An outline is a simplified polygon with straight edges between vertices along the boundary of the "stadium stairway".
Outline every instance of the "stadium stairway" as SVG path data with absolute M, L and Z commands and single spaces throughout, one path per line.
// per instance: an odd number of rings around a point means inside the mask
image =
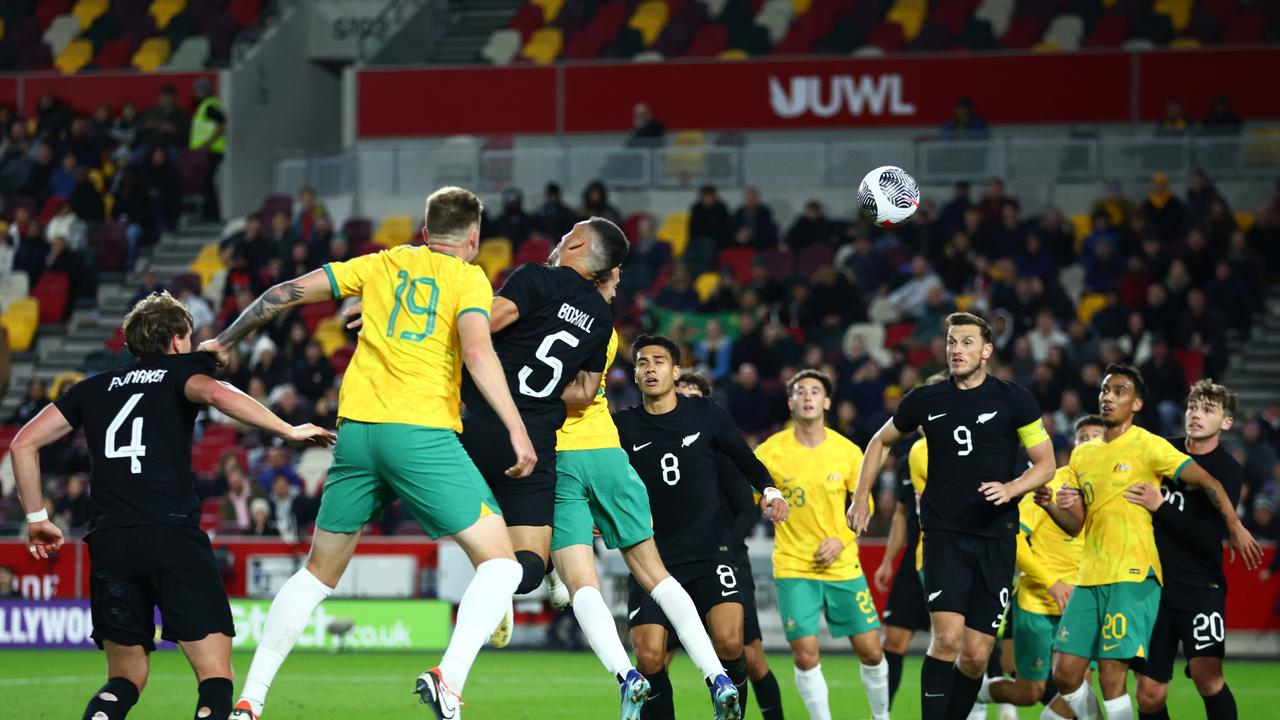
M 1230 342 L 1230 360 L 1227 372 L 1227 383 L 1238 393 L 1241 408 L 1251 411 L 1262 411 L 1275 399 L 1280 397 L 1280 287 L 1273 286 L 1268 289 L 1262 312 L 1256 317 L 1248 339 L 1239 338 Z
M 446 33 L 435 43 L 428 61 L 432 63 L 453 64 L 482 62 L 481 51 L 494 31 L 505 27 L 517 10 L 526 3 L 522 0 L 456 0 L 449 4 L 448 27 Z
M 103 350 L 119 326 L 140 284 L 140 272 L 104 273 L 100 275 L 96 308 L 74 310 L 65 325 L 41 325 L 35 344 L 29 352 L 14 354 L 11 358 L 11 373 L 9 385 L 0 402 L 0 418 L 7 418 L 25 398 L 28 383 L 34 377 L 43 378 L 52 388 L 52 382 L 60 373 L 81 370 L 89 353 Z M 219 241 L 221 226 L 216 224 L 185 225 L 178 233 L 167 233 L 153 249 L 146 266 L 156 271 L 160 284 L 166 287 L 180 273 L 189 272 L 189 264 L 205 244 Z

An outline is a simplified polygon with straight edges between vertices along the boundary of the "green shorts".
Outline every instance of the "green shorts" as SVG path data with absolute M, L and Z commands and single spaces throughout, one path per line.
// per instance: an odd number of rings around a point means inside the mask
M 1016 673 L 1018 678 L 1033 681 L 1047 680 L 1051 673 L 1053 643 L 1058 629 L 1060 616 L 1054 615 L 1045 615 L 1028 611 L 1017 606 L 1015 601 L 1010 621 L 1013 634 L 1013 643 Z
M 593 525 L 598 528 L 607 547 L 613 549 L 630 547 L 653 536 L 649 499 L 645 485 L 631 466 L 626 452 L 620 448 L 560 451 L 556 455 L 557 474 L 552 549 L 557 550 L 573 545 L 591 545 L 593 541 Z
M 393 423 L 365 423 L 343 420 L 339 427 L 333 462 L 324 489 L 316 523 L 317 527 L 330 532 L 351 533 L 358 531 L 397 498 L 431 537 L 436 538 L 465 530 L 486 514 L 500 514 L 499 507 L 490 490 L 452 430 Z
M 1080 586 L 1075 589 L 1061 619 L 1054 647 L 1055 651 L 1086 658 L 1128 660 L 1136 657 L 1145 658 L 1160 603 L 1161 587 L 1153 575 L 1140 582 L 1131 583 L 1126 582 L 1095 586 Z
M 779 608 L 787 640 L 791 641 L 805 637 L 818 635 L 820 614 L 824 614 L 832 637 L 840 638 L 878 630 L 881 623 L 864 575 L 846 581 L 832 581 L 803 578 L 779 578 L 775 580 Z

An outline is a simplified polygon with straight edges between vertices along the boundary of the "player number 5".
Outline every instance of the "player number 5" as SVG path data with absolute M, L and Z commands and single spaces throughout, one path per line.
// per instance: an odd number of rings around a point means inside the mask
M 131 425 L 131 438 L 128 445 L 116 446 L 116 436 L 129 416 L 143 396 L 143 392 L 132 395 L 107 427 L 104 449 L 105 457 L 110 459 L 129 458 L 131 473 L 136 475 L 143 473 L 140 458 L 146 456 L 146 447 L 142 442 L 144 417 L 135 417 Z
M 521 393 L 529 397 L 540 398 L 548 397 L 559 383 L 564 370 L 563 363 L 557 358 L 550 355 L 552 348 L 557 341 L 562 341 L 571 347 L 578 347 L 579 339 L 568 331 L 559 331 L 544 338 L 535 353 L 536 357 L 550 368 L 552 372 L 552 377 L 542 389 L 533 389 L 528 384 L 528 380 L 535 370 L 527 365 L 522 367 L 518 373 L 519 387 Z
M 973 449 L 971 431 L 965 426 L 961 425 L 956 428 L 953 434 L 955 441 L 965 449 L 957 451 L 959 456 L 966 456 L 972 453 Z

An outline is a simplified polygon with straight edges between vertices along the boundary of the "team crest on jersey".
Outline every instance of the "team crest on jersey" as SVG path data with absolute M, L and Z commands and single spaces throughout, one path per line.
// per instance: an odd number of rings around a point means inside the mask
M 786 626 L 787 630 L 793 630 L 796 626 L 796 622 L 791 618 L 787 618 L 786 622 Z
M 682 439 L 682 447 L 688 447 L 692 445 L 700 436 L 700 432 L 696 432 L 696 433 L 686 436 Z
M 838 474 L 830 474 L 826 477 L 828 482 L 839 482 L 844 479 Z
M 1038 656 L 1033 663 L 1033 669 L 1038 670 L 1042 669 L 1045 665 L 1044 659 Z
M 1113 468 L 1113 472 L 1130 472 L 1130 466 L 1126 463 L 1121 462 L 1116 464 Z
M 1058 634 L 1058 641 L 1067 641 L 1069 637 L 1068 629 L 1064 626 L 1060 626 Z

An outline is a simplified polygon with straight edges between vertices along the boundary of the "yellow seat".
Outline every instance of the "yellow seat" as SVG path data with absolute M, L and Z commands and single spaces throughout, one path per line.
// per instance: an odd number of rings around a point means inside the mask
M 169 24 L 172 18 L 184 11 L 187 5 L 186 0 L 154 0 L 150 6 L 149 13 L 155 20 L 157 30 L 162 30 Z
M 103 194 L 104 212 L 106 218 L 113 218 L 114 201 L 114 196 L 109 193 Z
M 134 55 L 131 64 L 135 67 L 145 72 L 153 72 L 168 61 L 170 54 L 170 44 L 168 39 L 163 37 L 152 37 L 144 41 Z
M 1043 41 L 1035 44 L 1032 48 L 1032 52 L 1043 53 L 1054 53 L 1063 51 L 1063 47 L 1058 43 L 1050 41 Z
M 4 18 L 0 17 L 0 41 L 3 41 L 4 37 L 5 27 Z
M 532 4 L 543 9 L 543 24 L 551 24 L 557 17 L 566 0 L 532 0 Z
M 382 247 L 393 247 L 408 243 L 412 240 L 413 226 L 413 220 L 407 215 L 394 215 L 386 217 L 373 236 L 373 242 Z
M 895 4 L 886 16 L 885 21 L 899 24 L 902 28 L 904 41 L 912 41 L 918 34 L 923 24 L 926 14 L 925 10 L 917 6 L 900 4 Z
M 330 357 L 338 349 L 348 344 L 348 340 L 345 331 L 345 324 L 343 319 L 336 317 L 328 317 L 319 321 L 313 336 L 320 345 L 325 356 Z
M 201 247 L 193 264 L 216 262 L 221 263 L 221 251 L 218 242 L 210 242 Z
M 628 23 L 629 26 L 639 31 L 646 47 L 652 46 L 669 20 L 669 9 L 666 3 L 661 0 L 647 0 L 638 6 Z
M 700 302 L 707 303 L 718 289 L 719 283 L 719 274 L 715 272 L 705 272 L 697 276 L 694 283 L 694 288 L 699 298 Z
M 8 335 L 9 348 L 13 352 L 25 352 L 30 349 L 34 340 L 39 323 L 39 302 L 30 296 L 13 301 L 0 317 L 0 324 L 6 328 Z
M 895 0 L 892 4 L 890 9 L 897 8 L 904 8 L 909 10 L 922 12 L 927 15 L 929 8 L 929 4 L 928 0 Z
M 212 262 L 194 262 L 189 267 L 190 271 L 200 276 L 201 280 L 201 288 L 207 288 L 215 276 L 226 269 L 221 260 L 218 259 Z
M 1247 231 L 1247 230 L 1251 229 L 1254 223 L 1254 213 L 1247 211 L 1238 211 L 1234 213 L 1234 217 L 1239 229 Z
M 656 234 L 658 240 L 668 243 L 671 247 L 673 257 L 681 257 L 684 253 L 689 241 L 689 211 L 677 211 L 665 217 Z
M 84 373 L 76 371 L 65 371 L 57 374 L 49 385 L 48 390 L 48 400 L 53 401 L 58 400 L 66 387 L 74 385 L 85 379 Z
M 549 64 L 557 58 L 563 48 L 563 35 L 561 29 L 544 27 L 534 32 L 526 43 L 521 52 L 522 57 L 529 59 L 538 64 Z
M 513 247 L 511 241 L 506 238 L 498 237 L 485 240 L 480 245 L 478 253 L 474 262 L 483 269 L 491 283 L 495 282 L 501 273 L 511 266 L 513 258 Z
M 94 186 L 98 193 L 103 193 L 105 186 L 105 178 L 102 171 L 99 169 L 92 169 L 88 171 L 88 178 Z
M 683 147 L 701 147 L 706 145 L 706 135 L 704 131 L 698 130 L 685 130 L 677 133 L 672 140 L 672 146 Z
M 110 5 L 109 0 L 78 0 L 73 7 L 71 13 L 76 19 L 82 29 L 86 29 L 90 28 L 94 21 L 108 10 Z
M 1169 17 L 1175 34 L 1181 32 L 1188 26 L 1192 10 L 1193 0 L 1156 0 L 1152 10 L 1156 14 L 1163 14 Z
M 955 296 L 953 301 L 956 307 L 956 310 L 960 312 L 967 312 L 972 306 L 975 299 L 972 294 L 960 294 Z
M 1074 229 L 1075 235 L 1075 251 L 1077 256 L 1081 250 L 1084 238 L 1088 236 L 1092 231 L 1092 220 L 1089 214 L 1080 213 L 1069 216 L 1069 220 Z
M 1096 313 L 1108 305 L 1107 295 L 1100 293 L 1089 293 L 1082 296 L 1078 308 L 1078 318 L 1081 323 L 1088 324 Z
M 89 40 L 77 39 L 68 43 L 54 60 L 54 64 L 57 69 L 65 74 L 74 74 L 90 63 L 93 57 L 93 45 Z
M 721 52 L 717 57 L 722 60 L 741 60 L 748 59 L 749 55 L 746 51 L 739 49 L 728 49 Z
M 797 18 L 807 13 L 810 9 L 812 5 L 812 0 L 792 0 L 793 15 Z

